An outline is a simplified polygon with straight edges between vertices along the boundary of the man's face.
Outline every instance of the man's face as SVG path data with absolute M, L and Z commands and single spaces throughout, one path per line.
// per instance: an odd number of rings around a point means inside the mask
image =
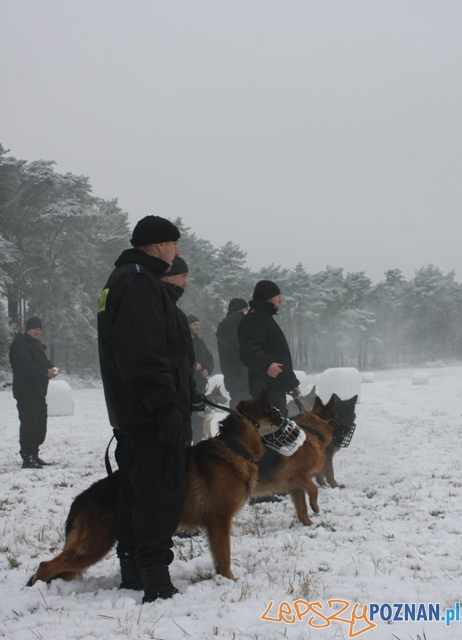
M 189 325 L 191 335 L 193 337 L 197 336 L 199 332 L 200 323 L 201 322 L 197 321 L 192 323 Z
M 276 295 L 271 298 L 267 301 L 273 304 L 277 311 L 279 309 L 282 301 L 282 295 L 280 294 Z
M 171 266 L 174 258 L 180 255 L 179 252 L 176 241 L 170 241 L 166 242 L 156 244 L 159 252 L 159 258 L 165 261 Z
M 245 315 L 248 313 L 249 309 L 249 307 L 245 307 L 245 308 L 240 310 L 241 313 Z
M 184 273 L 183 274 L 167 275 L 163 276 L 163 280 L 170 283 L 183 288 L 185 289 L 187 286 L 187 275 L 188 274 Z
M 31 338 L 35 339 L 39 339 L 42 333 L 42 329 L 38 328 L 33 328 L 26 331 L 27 336 L 28 334 Z

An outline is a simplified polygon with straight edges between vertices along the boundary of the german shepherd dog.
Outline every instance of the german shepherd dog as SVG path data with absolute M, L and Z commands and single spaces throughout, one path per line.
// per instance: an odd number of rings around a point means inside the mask
M 345 488 L 345 484 L 339 484 L 334 477 L 333 460 L 333 456 L 339 451 L 339 447 L 331 442 L 326 448 L 325 462 L 322 469 L 316 475 L 316 480 L 319 486 L 325 486 L 327 482 L 333 488 Z M 340 421 L 348 430 L 354 427 L 356 418 L 355 407 L 358 398 L 357 394 L 348 400 L 342 400 L 335 394 L 333 394 L 334 400 L 334 409 L 337 414 Z M 319 415 L 322 415 L 322 409 Z
M 337 487 L 341 488 L 345 488 L 345 484 L 339 484 L 334 477 L 333 460 L 333 456 L 339 451 L 339 447 L 331 443 L 326 448 L 326 454 L 324 466 L 316 475 L 316 480 L 319 486 L 326 486 L 326 481 L 333 488 Z M 342 400 L 334 393 L 334 408 L 339 418 L 344 425 L 350 428 L 354 426 L 356 416 L 355 411 L 355 407 L 358 397 L 357 395 L 347 400 Z M 316 388 L 314 385 L 311 390 L 306 396 L 302 396 L 299 400 L 307 412 L 313 409 L 316 398 Z M 293 414 L 299 409 L 293 400 L 288 403 L 288 411 Z M 317 412 L 320 417 L 324 417 L 322 405 L 318 405 Z
M 302 446 L 290 457 L 285 457 L 272 450 L 266 450 L 263 457 L 258 464 L 259 469 L 258 482 L 252 493 L 253 498 L 280 493 L 289 493 L 295 508 L 299 520 L 305 525 L 311 525 L 313 521 L 309 517 L 304 493 L 308 493 L 311 507 L 315 513 L 319 513 L 319 506 L 317 501 L 318 489 L 312 478 L 323 469 L 326 457 L 326 448 L 330 445 L 334 435 L 343 431 L 344 427 L 338 420 L 338 416 L 334 408 L 335 399 L 334 395 L 325 406 L 317 396 L 312 411 L 296 417 L 295 423 L 304 430 L 306 438 Z M 245 403 L 240 403 L 239 408 L 243 407 L 250 412 L 250 407 L 245 407 Z
M 179 527 L 189 529 L 202 528 L 206 531 L 216 571 L 227 578 L 235 579 L 231 570 L 230 534 L 233 519 L 255 489 L 258 474 L 257 461 L 263 457 L 263 444 L 257 429 L 249 419 L 234 412 L 220 422 L 220 432 L 216 437 L 205 440 L 187 449 L 186 465 L 187 469 L 187 483 L 185 504 Z M 106 556 L 116 542 L 115 516 L 118 485 L 118 470 L 111 475 L 95 483 L 77 497 L 71 506 L 65 529 L 66 536 L 64 550 L 52 560 L 42 562 L 27 584 L 31 586 L 39 580 L 48 582 L 57 577 L 70 580 Z M 281 413 L 269 405 L 267 392 L 257 400 L 248 402 L 252 415 L 261 427 L 277 427 L 281 422 Z

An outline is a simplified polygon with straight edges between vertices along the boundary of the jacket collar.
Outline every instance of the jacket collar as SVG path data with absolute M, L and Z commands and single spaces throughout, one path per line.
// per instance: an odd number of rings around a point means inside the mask
M 249 304 L 252 311 L 253 310 L 261 310 L 270 315 L 276 315 L 277 311 L 273 304 L 268 301 L 258 301 L 250 300 Z
M 128 264 L 137 263 L 152 271 L 158 275 L 162 275 L 169 267 L 169 264 L 159 258 L 151 256 L 139 249 L 126 249 L 115 262 L 115 266 L 118 267 L 124 264 Z

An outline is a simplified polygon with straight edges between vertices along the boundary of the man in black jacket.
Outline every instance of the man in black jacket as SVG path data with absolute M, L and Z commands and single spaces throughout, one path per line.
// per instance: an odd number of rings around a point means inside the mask
M 195 353 L 194 378 L 198 394 L 205 394 L 207 390 L 207 379 L 213 371 L 214 367 L 214 361 L 211 353 L 202 339 L 198 335 L 200 328 L 200 321 L 194 314 L 189 314 L 187 319 Z M 202 440 L 204 415 L 203 412 L 195 412 L 192 417 L 193 444 L 196 444 Z
M 227 316 L 219 323 L 216 333 L 221 372 L 222 372 L 224 380 L 224 385 L 230 396 L 230 408 L 234 409 L 241 400 L 249 398 L 248 379 L 247 369 L 240 359 L 239 351 L 238 326 L 244 316 L 248 311 L 248 304 L 246 300 L 239 298 L 234 298 L 229 302 Z
M 183 362 L 178 364 L 181 371 L 180 382 L 180 395 L 182 399 L 180 410 L 182 414 L 185 426 L 185 442 L 187 446 L 191 445 L 192 439 L 191 412 L 190 408 L 192 404 L 192 400 L 198 401 L 195 382 L 193 376 L 193 369 L 195 361 L 195 353 L 187 319 L 185 314 L 177 305 L 177 303 L 184 293 L 187 286 L 187 277 L 189 270 L 186 262 L 179 256 L 174 258 L 171 268 L 161 277 L 168 293 L 174 304 L 184 330 L 188 346 L 187 351 L 184 355 Z
M 57 376 L 58 370 L 52 366 L 45 353 L 46 346 L 41 343 L 42 323 L 38 316 L 27 319 L 25 333 L 16 335 L 10 347 L 10 361 L 13 373 L 13 395 L 16 400 L 20 422 L 20 454 L 23 460 L 22 468 L 28 468 L 41 469 L 46 463 L 39 456 L 39 448 L 45 440 L 47 427 L 47 410 L 46 397 L 49 379 Z
M 299 382 L 293 370 L 291 355 L 285 336 L 274 318 L 280 306 L 282 299 L 280 289 L 273 281 L 263 280 L 256 284 L 250 306 L 250 311 L 241 321 L 238 328 L 238 333 L 241 359 L 248 369 L 249 389 L 252 397 L 256 398 L 263 389 L 270 388 L 270 399 L 273 405 L 279 409 L 283 415 L 287 417 L 286 394 L 291 392 L 296 397 L 300 396 Z
M 181 516 L 185 494 L 185 416 L 190 410 L 181 390 L 184 383 L 183 363 L 188 349 L 188 341 L 176 308 L 160 278 L 171 265 L 178 253 L 177 242 L 181 234 L 169 220 L 156 216 L 147 216 L 137 223 L 130 241 L 134 248 L 124 251 L 115 263 L 115 268 L 100 296 L 98 307 L 98 331 L 100 366 L 109 418 L 117 439 L 116 457 L 120 470 L 121 487 L 118 494 L 116 527 L 118 544 L 117 549 L 122 575 L 122 587 L 144 590 L 143 602 L 150 602 L 159 598 L 169 598 L 177 592 L 170 579 L 169 566 L 173 558 L 172 538 Z

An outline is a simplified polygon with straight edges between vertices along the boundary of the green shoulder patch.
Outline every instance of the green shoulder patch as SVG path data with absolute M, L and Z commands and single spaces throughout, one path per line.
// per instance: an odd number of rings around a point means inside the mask
M 106 302 L 109 291 L 109 288 L 105 288 L 107 289 L 103 289 L 99 297 L 98 303 L 98 307 L 97 311 L 98 313 L 103 312 L 106 310 Z

